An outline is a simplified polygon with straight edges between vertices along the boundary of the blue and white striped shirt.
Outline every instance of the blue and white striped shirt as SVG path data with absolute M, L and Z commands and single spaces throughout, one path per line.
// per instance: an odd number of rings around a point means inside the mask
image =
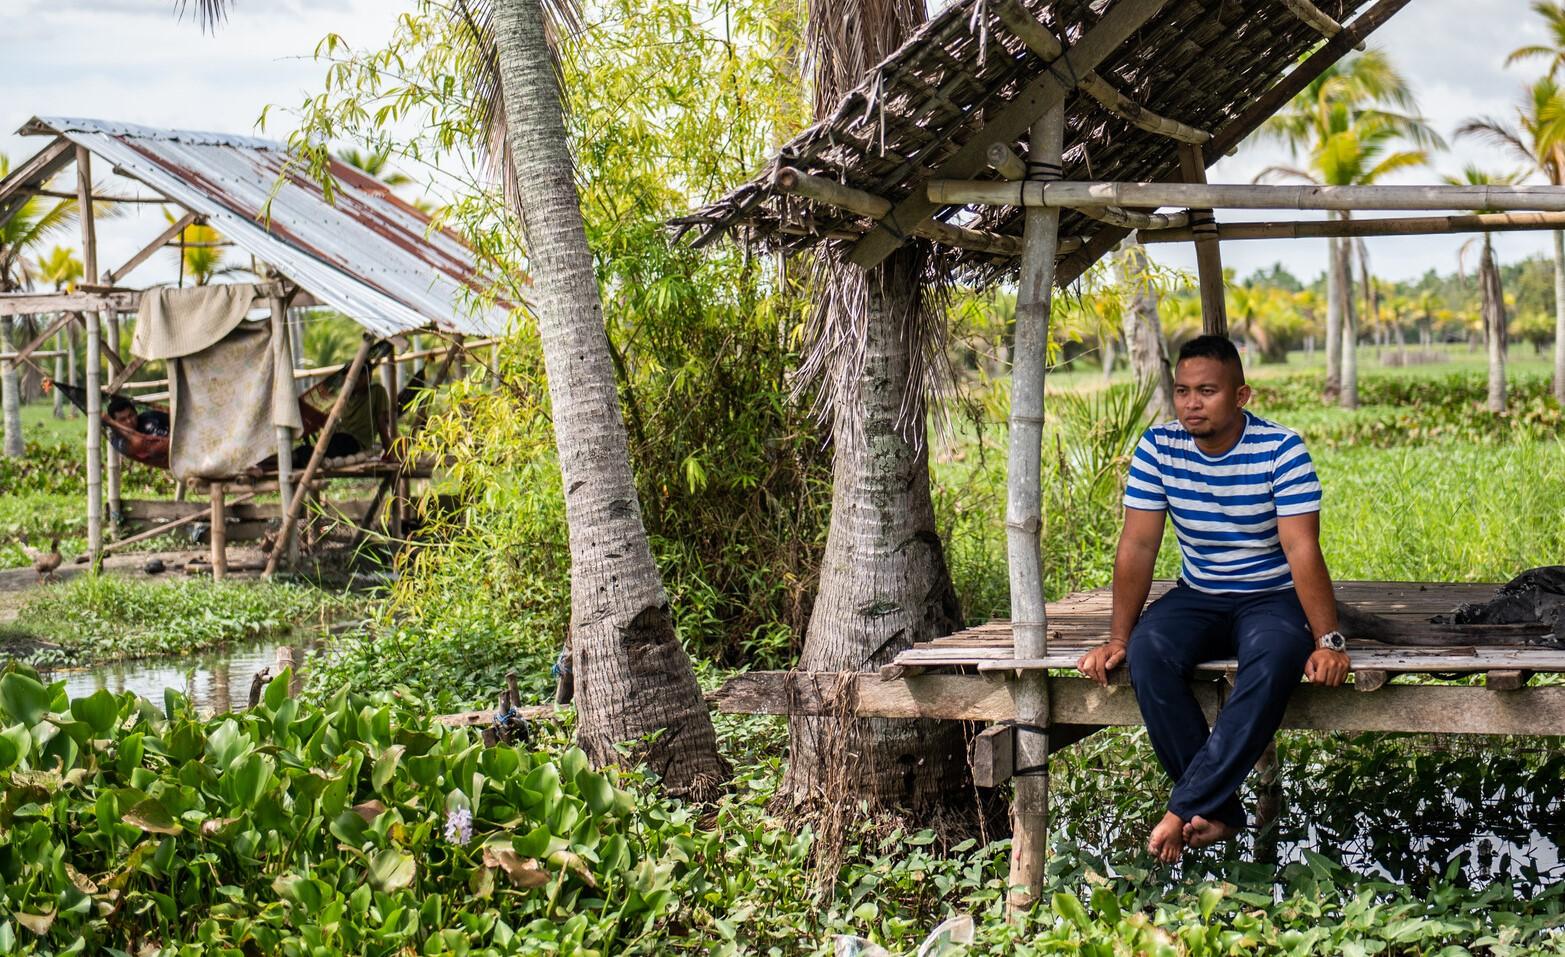
M 1150 427 L 1135 449 L 1124 497 L 1126 508 L 1168 512 L 1183 554 L 1182 577 L 1190 586 L 1204 592 L 1261 592 L 1290 588 L 1294 582 L 1277 534 L 1277 518 L 1320 511 L 1321 488 L 1310 457 L 1298 433 L 1246 412 L 1245 427 L 1237 444 L 1224 455 L 1213 458 L 1202 452 L 1184 426 L 1176 421 Z

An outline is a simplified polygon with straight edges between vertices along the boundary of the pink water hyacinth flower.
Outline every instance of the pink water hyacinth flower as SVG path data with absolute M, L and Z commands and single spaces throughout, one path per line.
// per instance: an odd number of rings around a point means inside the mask
M 473 832 L 471 811 L 465 808 L 459 808 L 448 811 L 445 822 L 444 835 L 447 841 L 454 844 L 466 844 L 471 840 Z

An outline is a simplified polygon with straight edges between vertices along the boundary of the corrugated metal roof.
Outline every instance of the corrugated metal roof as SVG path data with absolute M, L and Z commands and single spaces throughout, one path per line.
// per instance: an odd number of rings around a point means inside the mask
M 450 331 L 491 336 L 505 332 L 506 309 L 481 307 L 471 294 L 482 289 L 470 249 L 448 230 L 432 229 L 427 215 L 393 195 L 387 186 L 344 164 L 333 161 L 334 201 L 328 204 L 321 187 L 300 170 L 287 168 L 289 154 L 283 144 L 251 137 L 153 128 L 90 119 L 43 117 L 24 125 L 22 133 L 59 133 L 177 203 L 200 215 L 235 245 L 271 265 L 323 301 L 382 338 L 431 325 Z

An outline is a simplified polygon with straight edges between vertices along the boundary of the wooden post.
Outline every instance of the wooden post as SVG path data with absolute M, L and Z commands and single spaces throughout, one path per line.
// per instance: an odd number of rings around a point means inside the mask
M 122 501 L 121 486 L 123 464 L 121 455 L 111 445 L 106 453 L 107 493 L 107 507 L 110 535 L 117 538 L 121 517 Z M 117 312 L 105 311 L 108 341 L 108 356 L 112 362 L 119 359 L 120 328 Z M 121 378 L 117 374 L 114 379 Z
M 211 508 L 210 546 L 213 581 L 220 581 L 226 578 L 227 566 L 226 543 L 227 545 L 225 487 L 223 483 L 214 481 L 209 484 L 209 495 Z
M 395 441 L 398 430 L 398 399 L 401 379 L 394 351 L 391 359 L 383 363 L 380 369 L 382 384 L 388 396 L 387 418 L 389 431 Z M 393 487 L 388 509 L 388 535 L 394 541 L 402 538 L 404 503 L 406 493 L 405 482 L 399 478 Z M 388 448 L 386 452 L 391 453 L 394 449 Z M 395 351 L 395 339 L 392 345 Z
M 1014 338 L 1007 482 L 1007 540 L 1014 652 L 1018 659 L 1044 656 L 1048 650 L 1040 548 L 1041 512 L 1041 445 L 1044 416 L 1044 378 L 1059 218 L 1058 210 L 1026 209 Z M 1048 725 L 1048 677 L 1042 671 L 1020 674 L 1012 683 L 1018 719 L 1015 763 L 1022 773 L 1016 777 L 1012 816 L 1013 829 L 1008 910 L 1013 919 L 1025 912 L 1038 897 L 1043 883 L 1048 824 L 1047 735 L 1040 730 Z M 1055 180 L 1061 176 L 1064 110 L 1056 104 L 1030 127 L 1028 177 Z
M 309 461 L 297 482 L 296 489 L 285 515 L 277 541 L 267 559 L 263 577 L 270 579 L 275 574 L 281 555 L 288 546 L 311 485 L 325 457 L 325 450 L 338 425 L 353 392 L 357 387 L 374 340 L 366 336 L 350 364 L 342 391 L 338 396 L 317 439 Z
M 280 296 L 271 296 L 270 301 L 271 314 L 272 354 L 274 365 L 274 376 L 285 376 L 290 389 L 293 390 L 293 353 L 290 347 L 287 323 L 287 301 Z M 277 460 L 277 476 L 281 512 L 286 515 L 291 504 L 292 454 L 294 439 L 292 428 L 279 424 L 276 428 Z M 291 564 L 296 556 L 296 541 L 290 537 L 288 544 L 288 557 Z M 282 540 L 280 535 L 276 543 L 281 546 Z
M 85 384 L 87 429 L 86 446 L 87 470 L 87 540 L 89 558 L 95 566 L 101 555 L 103 540 L 102 440 L 104 427 L 101 418 L 100 368 L 101 323 L 98 315 L 83 314 L 83 323 L 86 328 Z M 84 275 L 97 276 L 95 227 L 91 196 L 91 153 L 84 147 L 76 146 L 79 214 L 81 229 Z
M 1203 333 L 1227 336 L 1228 330 L 1218 230 L 1212 210 L 1195 208 L 1190 211 L 1190 228 L 1195 237 L 1200 295 L 1203 323 Z M 1190 144 L 1180 144 L 1179 149 L 1181 172 L 1186 182 L 1205 184 L 1206 170 L 1202 146 Z

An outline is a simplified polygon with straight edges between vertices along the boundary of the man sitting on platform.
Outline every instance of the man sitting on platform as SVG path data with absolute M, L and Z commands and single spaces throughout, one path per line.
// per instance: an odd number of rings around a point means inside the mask
M 1109 640 L 1079 659 L 1079 670 L 1104 685 L 1107 673 L 1128 659 L 1131 681 L 1155 752 L 1174 784 L 1165 815 L 1152 831 L 1148 849 L 1163 862 L 1175 862 L 1186 847 L 1202 847 L 1231 837 L 1247 823 L 1237 791 L 1279 727 L 1287 702 L 1302 676 L 1329 687 L 1342 684 L 1350 663 L 1338 624 L 1332 584 L 1319 544 L 1320 484 L 1299 434 L 1243 410 L 1251 396 L 1235 346 L 1224 336 L 1202 335 L 1180 349 L 1174 386 L 1177 420 L 1148 428 L 1135 451 L 1124 497 L 1125 521 L 1115 560 Z M 1211 729 L 1188 683 L 1198 662 L 1237 658 L 1233 688 Z M 1183 556 L 1180 581 L 1143 611 L 1168 514 Z

